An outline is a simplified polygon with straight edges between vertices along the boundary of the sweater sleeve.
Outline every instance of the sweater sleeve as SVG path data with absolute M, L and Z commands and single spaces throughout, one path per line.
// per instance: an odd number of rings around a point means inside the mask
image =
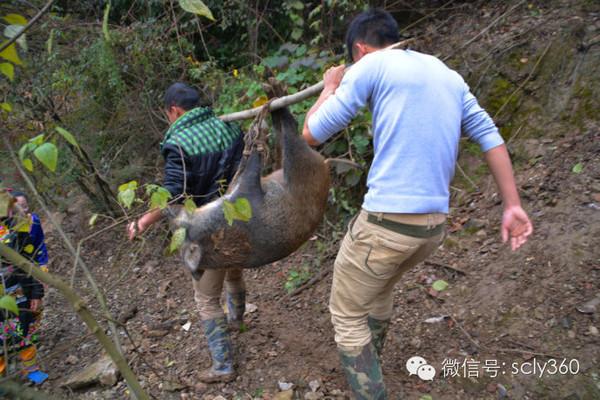
M 371 58 L 366 56 L 347 70 L 336 92 L 324 101 L 316 112 L 311 115 L 308 122 L 309 129 L 314 139 L 321 143 L 325 141 L 333 135 L 346 127 L 351 121 L 360 109 L 366 105 L 373 91 L 374 79 L 375 73 L 371 70 L 374 66 Z
M 463 105 L 462 120 L 461 124 L 463 133 L 471 140 L 479 144 L 482 151 L 485 152 L 504 143 L 503 139 L 499 133 L 497 128 L 489 114 L 478 104 L 477 100 L 470 90 L 467 84 L 464 84 Z

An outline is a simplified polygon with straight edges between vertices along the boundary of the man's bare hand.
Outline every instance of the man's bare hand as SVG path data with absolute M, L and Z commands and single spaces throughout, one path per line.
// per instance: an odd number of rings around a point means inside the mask
M 128 237 L 130 241 L 134 239 L 137 236 L 138 232 L 138 221 L 136 220 L 127 225 L 127 231 Z
M 533 226 L 526 213 L 520 206 L 514 206 L 504 210 L 501 229 L 503 242 L 507 242 L 510 238 L 511 247 L 514 252 L 517 249 L 527 241 L 528 236 L 530 236 L 533 231 Z
M 324 85 L 324 89 L 332 92 L 336 90 L 340 83 L 344 75 L 345 70 L 346 66 L 341 64 L 340 66 L 334 67 L 329 68 L 325 73 L 323 79 Z

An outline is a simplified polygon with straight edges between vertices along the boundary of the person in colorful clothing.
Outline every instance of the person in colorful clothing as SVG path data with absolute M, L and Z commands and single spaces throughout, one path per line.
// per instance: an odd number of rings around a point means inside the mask
M 44 288 L 42 284 L 24 271 L 12 265 L 5 260 L 0 260 L 0 296 L 8 295 L 13 296 L 19 311 L 17 316 L 11 311 L 4 309 L 0 310 L 0 342 L 8 348 L 8 355 L 18 353 L 18 357 L 22 364 L 22 375 L 36 383 L 40 383 L 48 377 L 37 368 L 36 358 L 37 352 L 36 345 L 37 339 L 36 320 L 41 306 L 44 293 Z M 15 212 L 19 207 L 11 204 L 6 215 L 0 217 L 0 241 L 34 263 L 35 248 L 30 235 L 30 215 Z M 3 356 L 0 360 L 0 375 L 6 371 L 7 361 Z M 12 198 L 11 203 L 17 201 Z
M 461 76 L 435 57 L 410 50 L 386 49 L 400 40 L 397 23 L 389 13 L 376 9 L 361 13 L 351 22 L 346 35 L 348 58 L 354 63 L 348 69 L 343 65 L 329 69 L 324 76 L 324 89 L 306 117 L 303 136 L 310 145 L 318 145 L 346 127 L 359 110 L 368 105 L 372 115 L 374 156 L 367 179 L 368 189 L 361 210 L 349 225 L 335 262 L 329 307 L 341 362 L 349 384 L 356 399 L 378 400 L 387 398 L 381 369 L 380 358 L 393 309 L 393 288 L 405 272 L 427 258 L 443 241 L 447 214 L 449 210 L 449 187 L 455 168 L 461 132 L 480 145 L 503 200 L 502 237 L 515 250 L 526 242 L 533 229 L 530 220 L 522 207 L 515 183 L 510 159 L 503 140 L 489 115 L 482 109 Z
M 223 192 L 223 185 L 230 182 L 238 168 L 244 145 L 242 131 L 235 125 L 223 122 L 215 116 L 210 108 L 199 106 L 200 96 L 196 90 L 183 83 L 175 83 L 168 88 L 165 94 L 165 105 L 167 118 L 171 124 L 161 144 L 161 152 L 165 160 L 165 177 L 163 185 L 175 198 L 183 194 L 192 195 L 197 206 L 201 206 L 213 200 Z M 232 348 L 228 327 L 228 323 L 234 329 L 241 327 L 245 310 L 246 291 L 241 269 L 213 269 L 203 271 L 200 280 L 193 279 L 194 296 L 203 326 L 212 360 L 212 366 L 199 374 L 198 379 L 206 383 L 232 381 L 236 376 L 233 365 Z M 130 240 L 163 217 L 161 211 L 155 208 L 127 227 Z M 226 318 L 219 299 L 224 286 L 226 294 L 227 316 Z
M 16 199 L 16 203 L 24 214 L 29 214 L 31 218 L 30 238 L 34 248 L 33 260 L 40 268 L 46 272 L 48 272 L 48 261 L 49 263 L 47 248 L 45 242 L 45 237 L 40 218 L 36 213 L 30 211 L 27 195 L 23 192 L 14 190 L 10 194 Z

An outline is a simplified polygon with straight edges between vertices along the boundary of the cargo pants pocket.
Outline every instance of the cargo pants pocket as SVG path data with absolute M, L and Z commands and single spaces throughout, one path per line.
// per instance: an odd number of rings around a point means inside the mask
M 375 277 L 383 279 L 389 279 L 398 273 L 403 262 L 412 256 L 419 248 L 420 244 L 416 243 L 411 243 L 411 241 L 419 241 L 419 239 L 411 239 L 404 236 L 396 240 L 378 235 L 374 235 L 373 240 L 367 255 L 365 262 L 365 266 Z

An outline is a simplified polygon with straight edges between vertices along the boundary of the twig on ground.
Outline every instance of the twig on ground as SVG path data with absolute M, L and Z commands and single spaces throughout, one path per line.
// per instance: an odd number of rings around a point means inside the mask
M 429 261 L 425 261 L 424 264 L 427 265 L 435 267 L 447 269 L 452 271 L 457 272 L 463 275 L 467 275 L 467 272 L 459 268 L 444 264 Z
M 512 135 L 511 135 L 509 139 L 507 140 L 506 144 L 507 148 L 515 137 L 516 138 L 522 129 L 524 125 L 520 125 L 516 132 Z
M 467 175 L 458 162 L 456 162 L 456 166 L 459 171 L 463 176 L 475 190 L 475 191 L 479 192 L 480 191 L 479 188 L 471 178 Z
M 484 350 L 488 352 L 505 353 L 511 353 L 544 357 L 559 359 L 564 357 L 556 355 L 543 352 L 538 352 L 530 350 L 520 349 L 501 348 L 495 347 L 489 347 L 485 345 L 480 343 L 471 336 L 466 330 L 447 309 L 438 299 L 434 299 L 436 304 L 441 308 L 444 314 L 448 316 L 459 329 L 467 338 L 471 343 L 479 349 Z M 427 292 L 424 287 L 422 289 L 426 294 Z
M 453 3 L 456 0 L 450 0 L 444 4 L 440 7 L 429 13 L 420 18 L 412 23 L 409 24 L 400 31 L 400 33 L 406 32 L 409 29 L 417 25 L 423 21 L 429 18 L 438 12 L 442 10 Z
M 442 59 L 442 61 L 446 61 L 453 56 L 458 52 L 463 50 L 493 27 L 495 25 L 502 19 L 507 16 L 511 13 L 517 8 L 526 2 L 526 0 L 522 0 L 516 4 L 507 11 L 498 17 L 494 20 L 486 27 L 476 35 L 461 46 Z
M 322 268 L 319 273 L 312 278 L 301 286 L 293 290 L 293 291 L 286 295 L 286 298 L 290 298 L 296 296 L 305 290 L 309 288 L 321 280 L 329 274 L 332 270 L 331 268 Z
M 503 111 L 506 106 L 511 100 L 515 94 L 519 91 L 526 85 L 536 72 L 537 68 L 548 51 L 553 43 L 551 40 L 546 47 L 541 55 L 536 62 L 530 73 L 527 77 L 508 97 L 495 114 L 494 113 L 493 119 L 495 120 L 499 114 Z

